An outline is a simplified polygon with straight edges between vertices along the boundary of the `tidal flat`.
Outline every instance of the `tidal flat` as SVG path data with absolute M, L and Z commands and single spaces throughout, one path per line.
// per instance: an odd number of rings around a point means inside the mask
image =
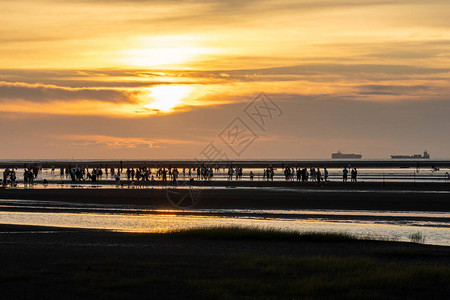
M 161 234 L 125 233 L 106 231 L 48 227 L 0 225 L 1 294 L 6 299 L 56 298 L 61 299 L 129 299 L 144 298 L 167 299 L 234 299 L 238 298 L 259 299 L 388 299 L 444 299 L 450 292 L 450 247 L 427 245 L 417 243 L 368 240 L 346 234 L 324 233 L 300 233 L 272 230 L 233 227 L 186 230 Z

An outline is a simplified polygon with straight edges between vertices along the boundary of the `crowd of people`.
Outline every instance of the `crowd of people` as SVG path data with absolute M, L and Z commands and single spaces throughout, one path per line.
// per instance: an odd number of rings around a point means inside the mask
M 103 168 L 99 167 L 95 168 L 89 168 L 85 166 L 80 166 L 60 168 L 59 171 L 60 180 L 69 179 L 73 182 L 89 181 L 95 182 L 104 178 L 106 179 L 110 178 L 118 184 L 124 184 L 125 182 L 129 184 L 143 184 L 157 180 L 164 182 L 172 181 L 177 182 L 181 176 L 183 180 L 212 180 L 214 176 L 215 172 L 220 173 L 220 166 L 203 166 L 185 168 L 169 167 L 157 167 L 153 172 L 151 168 L 145 166 L 136 168 L 128 168 L 117 167 Z M 303 168 L 286 166 L 281 169 L 286 181 L 312 182 L 316 182 L 320 183 L 329 181 L 329 171 L 325 168 Z M 243 168 L 238 166 L 234 167 L 230 166 L 227 168 L 223 167 L 223 173 L 228 180 L 242 180 L 245 174 Z M 41 168 L 36 166 L 24 169 L 24 185 L 31 185 L 40 173 Z M 3 178 L 2 185 L 17 186 L 16 169 L 6 168 L 3 173 Z M 351 177 L 351 182 L 357 182 L 357 168 L 348 169 L 346 166 L 342 171 L 342 182 L 347 182 L 349 172 Z M 273 181 L 275 176 L 275 169 L 271 166 L 263 169 L 262 176 L 262 180 Z M 252 182 L 256 176 L 252 169 L 245 176 Z M 55 174 L 55 168 L 51 167 L 51 174 Z M 261 178 L 261 173 L 257 173 L 258 178 Z
M 149 182 L 159 181 L 164 182 L 176 182 L 180 180 L 200 180 L 209 181 L 216 177 L 219 180 L 255 180 L 271 181 L 283 179 L 287 181 L 308 182 L 315 182 L 320 184 L 329 181 L 330 174 L 327 168 L 306 168 L 286 166 L 276 169 L 270 165 L 258 172 L 253 168 L 245 172 L 243 168 L 239 166 L 200 165 L 195 167 L 186 167 L 182 168 L 174 167 L 156 167 L 152 168 L 145 166 L 135 168 L 111 167 L 91 167 L 78 165 L 59 168 L 59 172 L 60 184 L 68 180 L 74 183 L 87 181 L 94 182 L 107 179 L 112 180 L 117 184 L 144 185 Z M 351 183 L 358 183 L 358 170 L 354 167 L 345 167 L 339 171 L 333 169 L 331 178 L 336 180 L 341 176 L 343 182 L 348 182 L 348 176 Z M 6 168 L 3 172 L 3 176 L 0 187 L 16 187 L 21 178 L 18 174 L 19 168 Z M 33 185 L 40 174 L 43 170 L 41 166 L 30 165 L 23 168 L 23 180 L 24 186 Z M 38 183 L 48 184 L 47 179 L 56 183 L 58 175 L 58 171 L 55 167 L 51 167 L 51 172 L 52 176 L 48 178 L 48 173 L 44 173 L 44 178 Z M 449 172 L 445 172 L 442 179 L 446 182 L 450 181 L 450 176 Z
M 287 181 L 295 181 L 293 180 L 305 182 L 310 181 L 316 181 L 319 183 L 323 181 L 328 181 L 329 175 L 327 168 L 323 168 L 323 174 L 320 169 L 321 168 L 310 168 L 309 170 L 306 168 L 298 168 L 286 167 L 284 170 L 284 174 L 286 182 Z
M 12 168 L 7 168 L 3 171 L 2 186 L 7 186 L 16 187 L 17 185 L 17 178 L 16 169 Z M 23 178 L 23 182 L 25 186 L 30 185 L 32 185 L 34 181 L 38 176 L 40 169 L 36 167 L 32 168 L 28 168 L 24 169 Z

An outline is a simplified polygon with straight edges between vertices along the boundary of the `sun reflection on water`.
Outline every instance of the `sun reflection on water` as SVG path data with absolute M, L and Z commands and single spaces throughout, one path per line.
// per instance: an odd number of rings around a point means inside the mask
M 216 215 L 181 215 L 168 211 L 156 214 L 98 213 L 69 213 L 17 212 L 0 212 L 0 223 L 7 224 L 45 226 L 91 229 L 100 229 L 123 232 L 162 233 L 184 229 L 206 228 L 222 226 L 236 226 L 279 229 L 303 232 L 343 232 L 353 234 L 358 236 L 389 240 L 409 241 L 408 235 L 420 231 L 426 238 L 426 244 L 450 245 L 450 230 L 447 222 L 442 223 L 442 220 L 423 222 L 419 220 L 409 222 L 382 220 L 375 221 L 354 219 L 344 220 L 329 220 L 321 218 L 315 219 L 275 218 L 260 216 Z

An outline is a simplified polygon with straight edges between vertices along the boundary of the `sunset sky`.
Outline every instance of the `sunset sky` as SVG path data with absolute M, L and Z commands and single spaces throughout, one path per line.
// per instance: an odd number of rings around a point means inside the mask
M 336 150 L 363 154 L 363 158 L 388 158 L 390 154 L 414 154 L 428 150 L 433 158 L 450 158 L 450 0 L 375 1 L 363 0 L 232 1 L 112 0 L 17 0 L 0 2 L 0 158 L 86 159 L 90 158 L 121 159 L 201 158 L 202 152 L 211 142 L 232 158 L 328 158 Z M 257 137 L 247 148 L 237 155 L 219 136 L 238 116 Z M 246 107 L 263 91 L 281 110 L 261 129 L 245 112 Z

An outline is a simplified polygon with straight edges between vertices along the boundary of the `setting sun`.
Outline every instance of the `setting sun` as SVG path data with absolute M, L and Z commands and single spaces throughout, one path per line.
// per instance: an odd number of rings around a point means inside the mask
M 169 86 L 158 86 L 150 89 L 151 94 L 148 96 L 151 98 L 151 102 L 144 107 L 151 109 L 165 112 L 169 112 L 173 108 L 180 104 L 182 100 L 189 96 L 193 88 L 183 85 L 172 86 L 168 85 Z

